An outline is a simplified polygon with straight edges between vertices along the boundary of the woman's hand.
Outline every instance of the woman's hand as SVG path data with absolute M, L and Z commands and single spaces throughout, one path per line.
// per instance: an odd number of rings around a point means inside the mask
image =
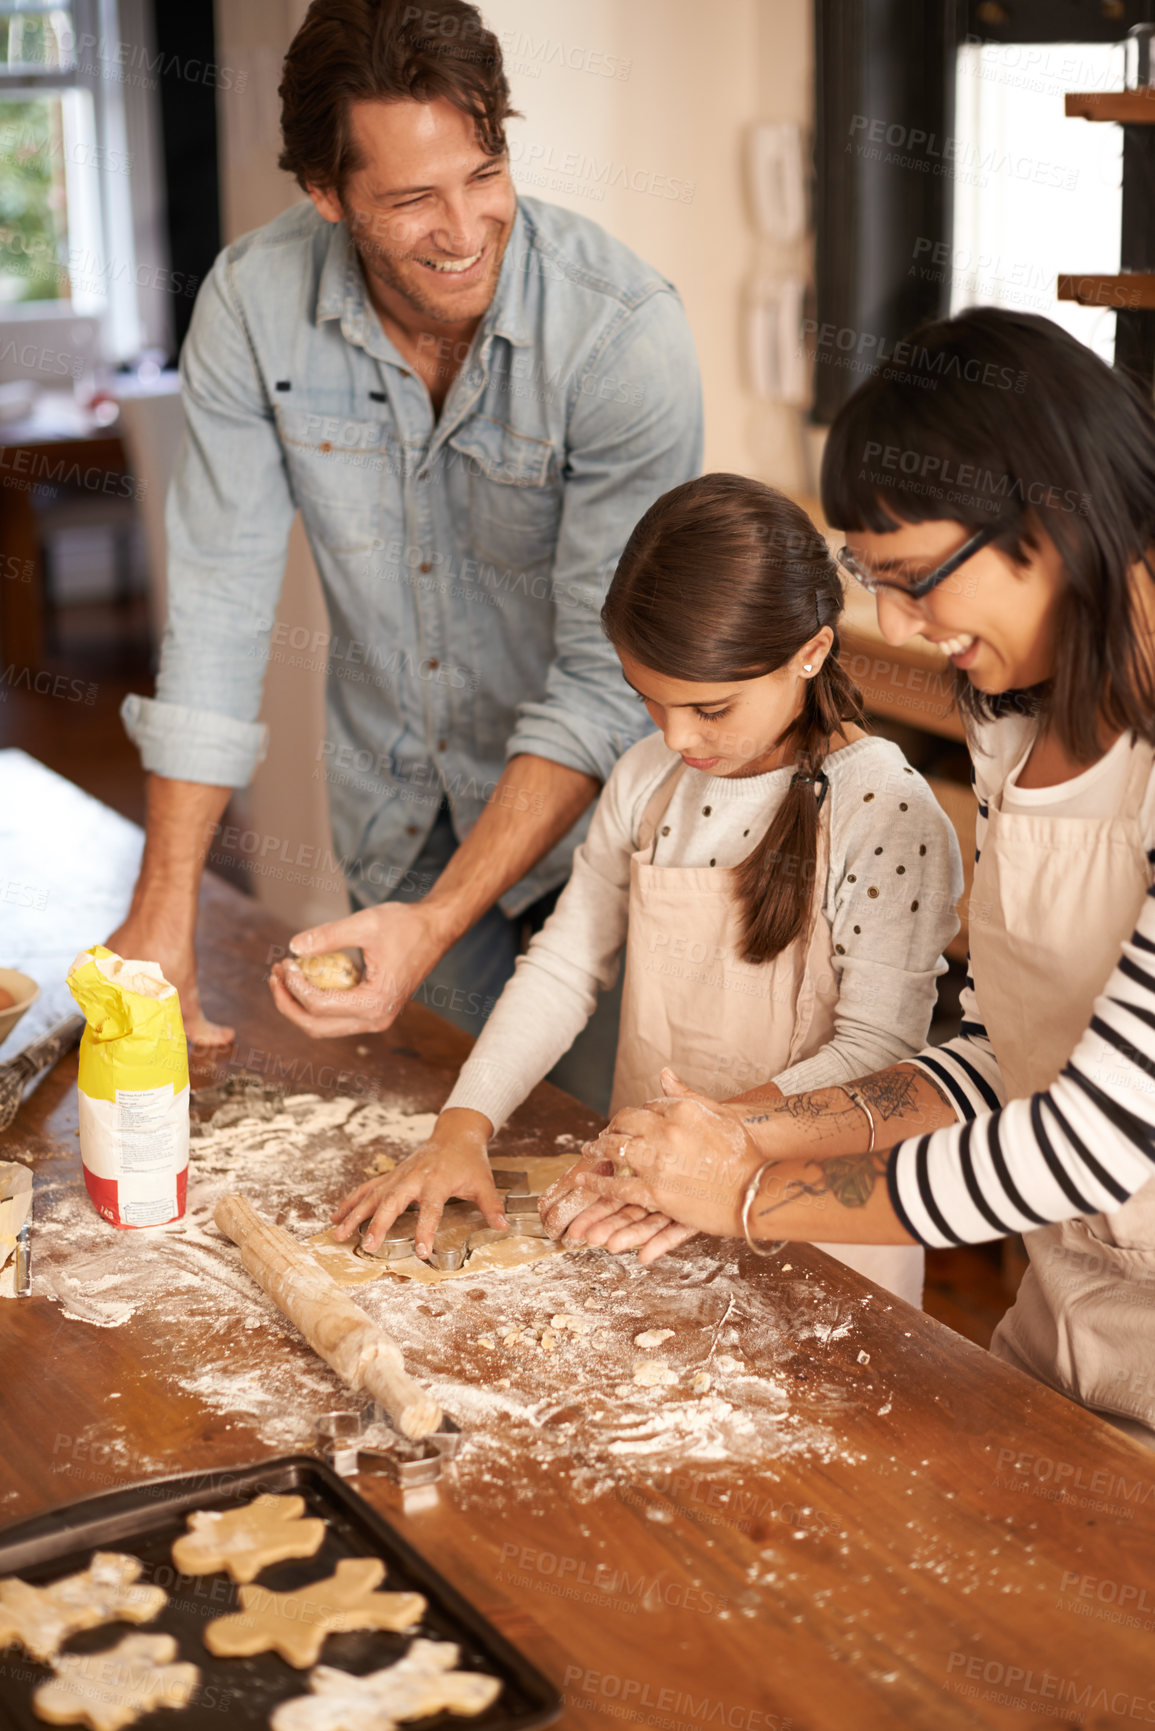
M 376 1251 L 393 1221 L 414 1201 L 420 1205 L 414 1243 L 418 1257 L 428 1258 L 445 1203 L 452 1197 L 473 1201 L 491 1227 L 503 1229 L 508 1226 L 487 1158 L 487 1146 L 494 1127 L 486 1116 L 466 1108 L 441 1112 L 429 1141 L 391 1172 L 361 1184 L 344 1198 L 332 1215 L 335 1239 L 348 1240 L 365 1219 L 373 1222 L 363 1241 L 367 1250 Z
M 636 1249 L 639 1261 L 648 1264 L 697 1235 L 696 1228 L 673 1221 L 666 1215 L 628 1204 L 616 1204 L 610 1199 L 601 1198 L 574 1221 L 566 1237 L 580 1242 L 602 1246 L 616 1254 Z
M 543 1195 L 540 1212 L 550 1236 L 570 1243 L 603 1246 L 616 1253 L 638 1248 L 641 1261 L 649 1262 L 694 1235 L 696 1230 L 671 1221 L 668 1216 L 609 1197 L 599 1197 L 591 1201 L 579 1184 L 579 1174 L 590 1173 L 611 1178 L 615 1170 L 611 1161 L 600 1159 L 587 1143 L 587 1152 Z
M 741 1205 L 746 1184 L 765 1159 L 744 1122 L 750 1105 L 721 1104 L 683 1085 L 669 1069 L 661 1077 L 666 1099 L 622 1110 L 584 1152 L 582 1160 L 543 1198 L 542 1213 L 551 1235 L 560 1238 L 598 1198 L 636 1207 L 646 1216 L 663 1215 L 668 1223 L 719 1236 L 735 1236 L 741 1233 Z M 646 1261 L 663 1252 L 656 1247 L 668 1225 L 656 1228 Z M 639 1229 L 640 1216 L 621 1229 L 629 1234 Z M 624 1242 L 610 1243 L 616 1231 L 606 1237 L 609 1248 L 627 1247 Z M 591 1217 L 587 1227 L 593 1229 L 601 1223 Z

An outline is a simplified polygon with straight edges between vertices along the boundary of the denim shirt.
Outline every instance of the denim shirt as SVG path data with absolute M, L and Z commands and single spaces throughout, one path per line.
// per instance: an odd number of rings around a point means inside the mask
M 264 755 L 266 730 L 257 720 L 266 661 L 327 663 L 327 730 L 319 762 L 300 771 L 327 779 L 334 849 L 358 907 L 388 898 L 418 855 L 444 796 L 459 840 L 476 824 L 509 756 L 530 752 L 606 781 L 617 758 L 649 728 L 599 624 L 599 610 L 631 528 L 659 494 L 700 472 L 702 421 L 698 366 L 682 307 L 671 285 L 593 222 L 536 200 L 521 199 L 494 296 L 437 417 L 425 386 L 389 340 L 371 304 L 349 234 L 302 202 L 223 251 L 200 293 L 180 363 L 187 430 L 167 504 L 169 610 L 155 700 L 130 695 L 121 712 L 148 770 L 169 778 L 241 787 Z M 274 622 L 294 510 L 300 510 L 324 588 L 330 627 L 320 643 Z M 589 814 L 500 902 L 512 916 L 564 880 Z

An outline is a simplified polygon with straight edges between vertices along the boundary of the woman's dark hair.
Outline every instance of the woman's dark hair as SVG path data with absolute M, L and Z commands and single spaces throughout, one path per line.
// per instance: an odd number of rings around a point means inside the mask
M 437 0 L 431 5 L 405 0 L 313 0 L 285 56 L 281 86 L 283 147 L 278 166 L 294 174 L 299 184 L 341 194 L 348 175 L 360 167 L 348 122 L 352 102 L 446 99 L 474 120 L 481 149 L 495 158 L 506 151 L 504 123 L 513 113 L 498 38 L 486 28 L 477 9 L 463 0 Z
M 819 808 L 826 785 L 822 767 L 832 739 L 847 722 L 862 724 L 861 696 L 839 663 L 837 622 L 844 606 L 841 581 L 825 539 L 799 507 L 770 487 L 734 474 L 716 473 L 683 484 L 660 497 L 635 527 L 620 559 L 602 611 L 602 623 L 615 648 L 662 675 L 691 682 L 722 683 L 759 678 L 785 665 L 824 625 L 832 629 L 835 641 L 818 674 L 806 681 L 804 706 L 780 742 L 794 746 L 795 776 L 766 834 L 734 873 L 744 913 L 744 958 L 755 963 L 770 960 L 805 930 L 811 917 L 816 869 Z
M 1130 573 L 1138 561 L 1155 577 L 1149 557 L 1155 533 L 1155 412 L 1137 387 L 1052 321 L 1028 313 L 975 307 L 950 319 L 923 325 L 895 349 L 892 359 L 850 398 L 831 427 L 821 470 L 824 514 L 842 530 L 887 533 L 906 523 L 951 519 L 972 532 L 993 523 L 998 531 L 994 544 L 1022 566 L 1047 535 L 1062 558 L 1066 582 L 1057 607 L 1055 673 L 1043 687 L 992 696 L 978 692 L 962 674 L 955 679 L 959 705 L 973 720 L 1017 710 L 1042 714 L 1057 739 L 1078 762 L 1090 762 L 1102 753 L 1101 730 L 1132 731 L 1155 745 L 1155 672 Z

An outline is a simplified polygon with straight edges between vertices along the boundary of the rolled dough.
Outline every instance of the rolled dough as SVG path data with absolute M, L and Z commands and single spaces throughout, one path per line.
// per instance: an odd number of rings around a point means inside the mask
M 561 1254 L 572 1254 L 580 1247 L 560 1244 L 550 1239 L 519 1235 L 512 1232 L 475 1248 L 460 1269 L 441 1271 L 414 1257 L 387 1263 L 356 1255 L 351 1241 L 336 1241 L 330 1228 L 308 1240 L 309 1248 L 325 1272 L 341 1285 L 358 1286 L 392 1276 L 428 1285 L 499 1270 L 513 1270 Z M 530 1193 L 540 1194 L 576 1163 L 578 1155 L 530 1156 L 504 1154 L 494 1157 L 500 1166 L 526 1172 Z M 452 1202 L 447 1206 L 437 1233 L 438 1244 L 464 1245 L 473 1234 L 487 1229 L 483 1215 L 468 1202 Z
M 288 965 L 297 967 L 312 987 L 327 990 L 348 990 L 356 987 L 361 981 L 361 971 L 351 957 L 343 950 L 289 958 Z

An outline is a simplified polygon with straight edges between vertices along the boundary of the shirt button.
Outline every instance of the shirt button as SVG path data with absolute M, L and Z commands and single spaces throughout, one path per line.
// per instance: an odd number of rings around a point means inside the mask
M 437 748 L 439 752 L 445 752 L 447 749 L 447 740 L 443 739 L 439 739 Z
M 432 563 L 428 561 L 424 561 L 420 564 L 419 569 L 422 574 L 427 574 L 431 572 L 432 568 Z
M 332 450 L 332 445 L 329 441 L 321 442 L 320 451 L 324 453 L 330 453 Z
M 406 834 L 413 837 L 419 833 L 418 825 L 413 824 L 406 825 Z
M 670 833 L 670 825 L 664 825 L 661 830 L 661 834 L 664 836 L 668 836 Z
M 427 664 L 428 668 L 433 671 L 437 670 L 440 666 L 440 662 L 438 658 L 429 658 Z

